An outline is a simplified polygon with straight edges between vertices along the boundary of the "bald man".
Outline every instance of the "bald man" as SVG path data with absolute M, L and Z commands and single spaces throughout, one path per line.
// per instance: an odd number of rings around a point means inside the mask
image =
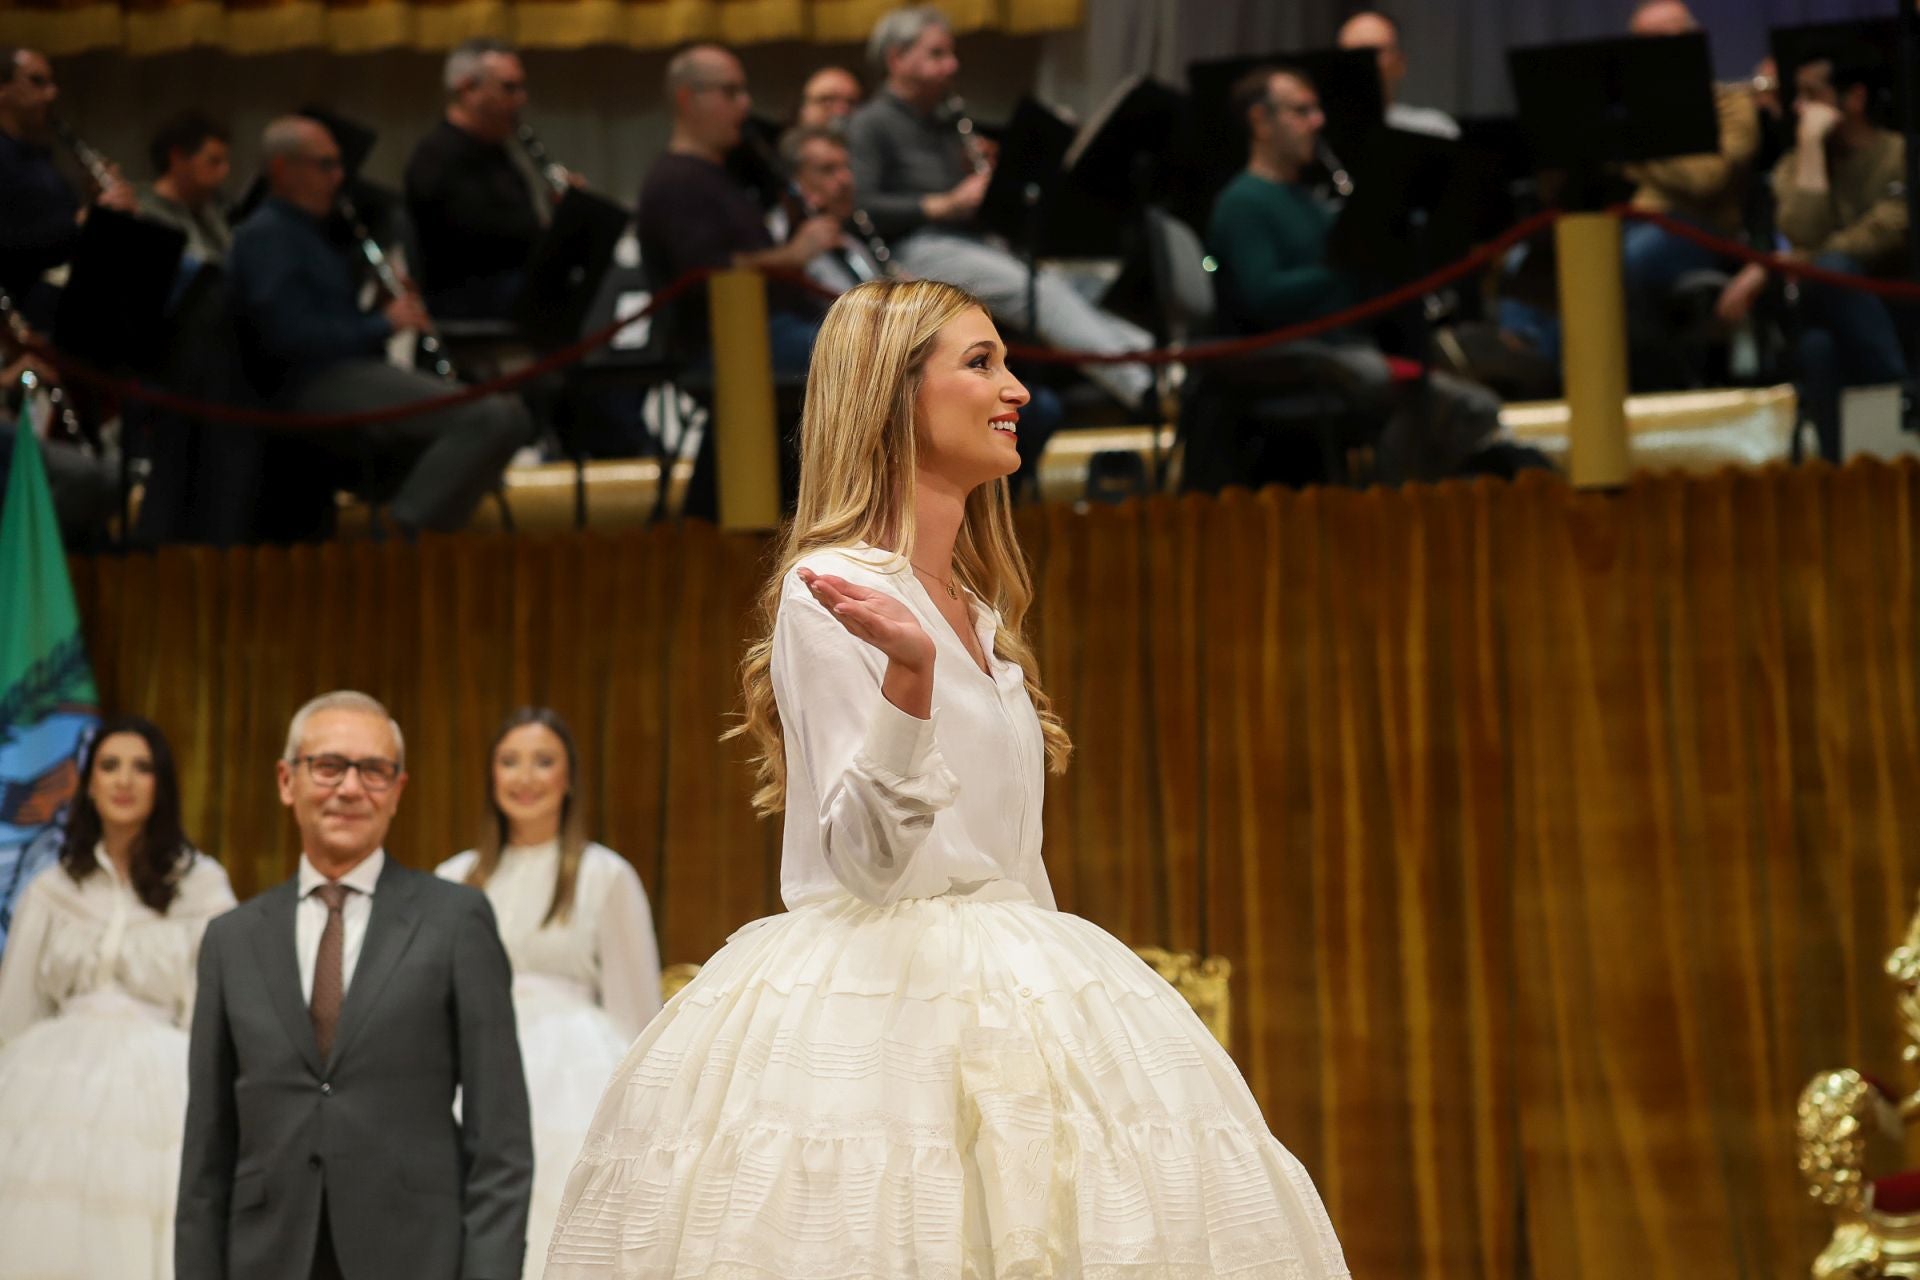
M 729 50 L 716 45 L 693 45 L 669 63 L 664 90 L 675 121 L 667 150 L 647 174 L 640 193 L 638 227 L 643 265 L 654 288 L 659 290 L 693 269 L 747 267 L 804 272 L 809 261 L 838 243 L 842 231 L 833 219 L 819 216 L 800 223 L 786 244 L 775 246 L 758 202 L 726 169 L 726 154 L 739 145 L 752 102 L 743 66 Z M 822 308 L 791 286 L 769 289 L 770 338 L 775 369 L 804 374 Z M 683 355 L 696 356 L 709 346 L 707 311 L 702 293 L 674 307 L 668 319 L 673 344 Z
M 427 331 L 433 321 L 411 291 L 370 313 L 360 310 L 358 277 L 347 254 L 331 240 L 326 228 L 344 178 L 340 149 L 326 127 L 307 117 L 289 116 L 272 121 L 262 137 L 270 195 L 235 235 L 228 262 L 230 299 L 237 320 L 249 377 L 256 390 L 290 412 L 350 413 L 439 397 L 456 389 L 437 378 L 385 362 L 385 346 L 394 333 Z M 496 395 L 454 408 L 380 425 L 313 433 L 314 443 L 345 458 L 371 499 L 390 499 L 390 515 L 402 532 L 458 529 L 496 483 L 514 451 L 532 438 L 532 422 L 518 398 Z
M 1375 49 L 1385 112 L 1385 122 L 1393 128 L 1456 141 L 1461 135 L 1460 126 L 1449 114 L 1436 108 L 1414 106 L 1401 100 L 1398 93 L 1407 74 L 1407 63 L 1402 46 L 1399 26 L 1393 19 L 1378 11 L 1362 11 L 1349 18 L 1340 29 L 1337 39 L 1340 49 Z

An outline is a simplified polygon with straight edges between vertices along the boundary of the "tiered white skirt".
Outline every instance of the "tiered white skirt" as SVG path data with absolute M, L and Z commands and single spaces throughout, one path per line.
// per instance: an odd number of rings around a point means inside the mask
M 59 1016 L 36 1023 L 0 1052 L 0 1277 L 12 1280 L 163 1280 L 172 1276 L 173 1223 L 187 1095 L 188 1036 L 155 1008 L 116 991 L 102 991 L 71 1001 Z
M 732 1280 L 950 1280 L 1051 1276 L 1104 1280 L 1317 1279 L 1348 1274 L 1332 1225 L 1303 1166 L 1272 1137 L 1238 1070 L 1181 998 L 1119 941 L 1084 920 L 1028 903 L 935 898 L 877 908 L 848 898 L 811 905 L 743 927 L 635 1042 L 611 1082 L 565 1192 L 546 1276 Z

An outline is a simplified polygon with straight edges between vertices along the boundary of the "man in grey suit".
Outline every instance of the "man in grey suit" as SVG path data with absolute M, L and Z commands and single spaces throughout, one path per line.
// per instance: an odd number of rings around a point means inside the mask
M 521 1273 L 532 1166 L 527 1099 L 510 996 L 510 969 L 485 896 L 400 866 L 382 848 L 406 780 L 402 734 L 380 703 L 362 693 L 336 692 L 312 700 L 294 716 L 277 773 L 282 802 L 292 809 L 304 844 L 296 878 L 247 902 L 209 927 L 201 948 L 190 1054 L 190 1090 L 176 1223 L 175 1266 L 179 1280 L 517 1280 Z

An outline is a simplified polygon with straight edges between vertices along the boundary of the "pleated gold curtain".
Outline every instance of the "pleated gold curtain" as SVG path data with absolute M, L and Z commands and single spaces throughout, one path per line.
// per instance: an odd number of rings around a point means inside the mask
M 1316 1175 L 1359 1277 L 1620 1279 L 1803 1276 L 1825 1229 L 1795 1176 L 1790 1116 L 1799 1085 L 1817 1068 L 1851 1064 L 1901 1080 L 1891 992 L 1878 967 L 1911 910 L 1920 844 L 1920 637 L 1915 636 L 1920 469 L 1865 466 L 1642 481 L 1617 496 L 1578 495 L 1554 483 L 1243 496 L 1025 514 L 1022 534 L 1036 570 L 1040 661 L 1080 752 L 1049 794 L 1047 862 L 1063 903 L 1131 942 L 1222 953 L 1234 963 L 1235 1053 L 1279 1135 Z M 744 921 L 777 908 L 777 825 L 753 820 L 739 750 L 719 741 L 765 543 L 694 527 L 683 531 L 160 555 L 76 561 L 76 580 L 103 697 L 165 724 L 183 761 L 191 830 L 226 861 L 243 896 L 288 875 L 295 845 L 270 779 L 288 713 L 312 691 L 353 684 L 388 699 L 408 730 L 412 779 L 392 848 L 423 867 L 469 843 L 479 809 L 485 735 L 515 702 L 552 702 L 584 739 L 593 830 L 642 870 L 668 962 L 703 959 Z
M 897 5 L 896 0 L 0 0 L 0 43 L 27 44 L 57 56 L 107 48 L 144 56 L 206 45 L 246 56 L 307 48 L 350 54 L 392 48 L 443 50 L 475 36 L 505 37 L 526 48 L 577 48 L 596 44 L 658 49 L 700 38 L 743 44 L 784 40 L 839 42 L 864 40 L 877 18 Z M 1083 0 L 941 0 L 959 32 L 993 30 L 1022 34 L 1072 28 L 1080 23 Z

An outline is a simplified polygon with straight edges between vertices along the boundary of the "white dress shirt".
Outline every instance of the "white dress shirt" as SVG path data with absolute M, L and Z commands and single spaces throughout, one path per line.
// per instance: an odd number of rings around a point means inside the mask
M 354 891 L 348 894 L 343 905 L 342 996 L 349 990 L 370 917 L 374 890 L 385 863 L 384 849 L 377 850 L 338 880 Z M 327 881 L 303 852 L 298 869 L 299 900 L 296 912 L 296 947 L 304 1000 L 311 1004 L 317 954 L 329 911 L 323 901 L 312 891 Z
M 561 921 L 547 922 L 560 858 L 558 839 L 534 846 L 507 846 L 485 888 L 517 980 L 538 975 L 574 984 L 610 1016 L 623 1040 L 632 1041 L 661 1008 L 659 956 L 649 903 L 637 873 L 622 856 L 596 843 L 588 843 L 580 862 L 571 912 Z M 441 864 L 436 873 L 445 880 L 465 882 L 478 856 L 470 849 Z
M 866 547 L 813 551 L 799 564 L 884 593 L 904 603 L 936 643 L 931 719 L 919 720 L 896 707 L 881 693 L 887 660 L 876 648 L 852 636 L 812 595 L 794 572 L 783 585 L 774 631 L 771 672 L 786 747 L 787 783 L 781 876 L 782 898 L 789 908 L 847 894 L 877 905 L 951 894 L 980 898 L 1027 898 L 1050 910 L 1056 906 L 1041 856 L 1045 745 L 1020 667 L 994 653 L 997 610 L 968 595 L 975 636 L 992 669 L 984 673 L 903 558 Z

